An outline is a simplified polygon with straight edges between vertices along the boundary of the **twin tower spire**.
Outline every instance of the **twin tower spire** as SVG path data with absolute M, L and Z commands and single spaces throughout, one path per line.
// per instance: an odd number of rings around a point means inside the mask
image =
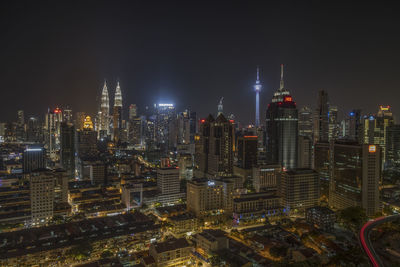
M 106 137 L 112 132 L 110 128 L 120 127 L 122 118 L 122 94 L 120 86 L 118 81 L 115 91 L 114 99 L 113 114 L 113 126 L 111 126 L 110 105 L 110 100 L 106 80 L 103 86 L 101 97 L 100 109 L 97 116 L 98 120 L 98 126 L 99 138 Z
M 101 108 L 104 113 L 105 109 L 109 109 L 108 110 L 109 113 L 110 104 L 109 95 L 106 81 L 105 81 L 103 86 L 101 98 Z M 114 106 L 122 107 L 122 94 L 119 82 L 117 82 L 117 84 L 114 97 Z

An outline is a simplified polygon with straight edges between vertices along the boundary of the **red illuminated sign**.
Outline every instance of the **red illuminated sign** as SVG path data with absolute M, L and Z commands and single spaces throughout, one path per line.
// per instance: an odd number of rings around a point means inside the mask
M 205 123 L 205 119 L 201 119 L 200 121 L 201 123 Z
M 292 102 L 292 97 L 290 96 L 285 96 L 284 98 L 284 102 Z

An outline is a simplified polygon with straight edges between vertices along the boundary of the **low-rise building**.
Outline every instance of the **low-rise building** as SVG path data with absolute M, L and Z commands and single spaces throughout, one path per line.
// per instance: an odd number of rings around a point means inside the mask
M 182 266 L 187 265 L 189 261 L 192 248 L 188 242 L 185 238 L 178 239 L 174 238 L 163 242 L 152 244 L 150 246 L 149 253 L 154 259 L 157 266 L 166 266 L 164 267 L 173 266 Z
M 325 231 L 328 231 L 333 229 L 335 221 L 336 221 L 336 216 L 334 212 L 330 209 L 326 207 L 315 206 L 306 210 L 306 219 L 308 223 L 312 224 Z
M 263 218 L 276 216 L 284 214 L 286 211 L 282 204 L 282 198 L 278 195 L 276 191 L 269 191 L 271 192 L 266 192 L 247 194 L 243 194 L 233 200 L 233 216 L 237 223 L 240 223 L 241 220 L 258 220 Z
M 167 218 L 167 222 L 171 223 L 172 228 L 172 232 L 179 235 L 189 233 L 187 232 L 192 232 L 196 230 L 198 226 L 198 220 L 194 215 L 190 213 L 185 213 L 187 214 L 183 214 L 174 216 Z
M 221 230 L 207 229 L 206 229 L 202 231 L 202 232 L 195 235 L 196 246 L 196 250 L 200 253 L 205 256 L 212 253 L 223 249 L 227 249 L 229 246 L 229 240 L 227 237 L 225 232 Z

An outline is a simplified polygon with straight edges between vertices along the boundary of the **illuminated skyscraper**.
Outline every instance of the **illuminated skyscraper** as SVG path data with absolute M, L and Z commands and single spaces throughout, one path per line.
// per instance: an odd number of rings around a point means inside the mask
M 75 129 L 73 124 L 68 122 L 63 122 L 61 125 L 61 143 L 60 158 L 61 164 L 63 168 L 67 172 L 69 176 L 73 177 L 75 169 Z
M 328 98 L 328 94 L 326 91 L 322 90 L 320 92 L 319 90 L 318 101 L 318 105 L 316 111 L 315 109 L 314 138 L 314 142 L 323 141 L 328 141 L 329 137 L 329 120 L 328 116 L 329 112 Z
M 338 209 L 342 209 L 355 206 L 359 206 L 364 208 L 368 216 L 376 214 L 380 209 L 379 188 L 379 184 L 381 177 L 381 150 L 379 145 L 372 145 L 366 144 L 360 145 L 357 141 L 349 140 L 351 141 L 342 140 L 334 143 L 331 154 L 330 165 L 332 176 L 330 180 L 329 197 L 329 205 L 334 208 Z
M 386 129 L 386 164 L 388 164 L 384 167 L 388 168 L 399 169 L 400 167 L 400 125 L 391 125 L 393 126 L 388 126 Z
M 101 102 L 100 109 L 98 113 L 98 136 L 101 138 L 105 137 L 109 134 L 110 118 L 109 109 L 110 111 L 109 96 L 106 82 L 104 82 L 104 85 L 102 91 L 101 98 Z
M 137 118 L 137 108 L 136 104 L 131 104 L 129 107 L 129 120 L 131 120 L 135 118 L 136 116 Z
M 215 120 L 210 114 L 207 119 L 200 119 L 200 126 L 199 135 L 195 137 L 196 145 L 195 151 L 196 171 L 196 177 L 202 177 L 207 176 L 207 177 L 230 176 L 233 174 L 233 157 L 235 134 L 233 121 L 227 120 L 223 114 L 220 114 Z
M 155 105 L 156 110 L 155 125 L 155 136 L 156 142 L 160 149 L 165 152 L 169 149 L 173 148 L 174 144 L 172 141 L 174 140 L 173 136 L 176 136 L 174 127 L 176 119 L 176 111 L 174 105 L 172 104 L 160 103 L 162 104 Z
M 23 170 L 24 174 L 27 174 L 35 170 L 45 168 L 45 151 L 43 147 L 39 145 L 30 145 L 32 146 L 28 146 L 24 149 L 23 156 Z
M 94 157 L 96 156 L 98 152 L 97 147 L 97 135 L 95 131 L 93 129 L 93 124 L 89 115 L 85 119 L 83 129 L 77 131 L 77 143 L 76 141 L 78 156 L 79 158 Z
M 259 73 L 259 67 L 257 67 L 257 75 L 256 84 L 254 85 L 254 89 L 256 92 L 256 103 L 255 120 L 255 127 L 259 127 L 260 125 L 259 108 L 259 94 L 262 87 L 261 82 L 260 84 Z
M 16 135 L 17 141 L 18 141 L 22 142 L 26 140 L 26 128 L 24 116 L 24 111 L 22 110 L 18 110 L 17 115 L 18 115 L 17 119 L 16 130 Z
M 72 115 L 72 111 L 68 106 L 67 108 L 63 110 L 63 121 L 65 122 L 72 123 L 73 118 Z
M 337 139 L 339 134 L 339 128 L 337 116 L 338 114 L 338 110 L 337 106 L 334 106 L 330 105 L 329 108 L 328 118 L 329 122 L 329 133 L 328 137 L 329 141 Z
M 266 155 L 268 163 L 276 163 L 280 164 L 285 168 L 289 169 L 297 167 L 298 135 L 298 113 L 295 102 L 293 100 L 288 90 L 284 88 L 283 73 L 283 65 L 281 65 L 281 76 L 280 87 L 274 94 L 271 102 L 268 106 L 266 114 Z
M 312 112 L 311 108 L 305 106 L 301 108 L 299 112 L 298 125 L 299 135 L 302 136 L 306 136 L 312 139 L 313 135 L 313 121 Z
M 50 156 L 51 160 L 57 160 L 58 155 L 57 155 L 60 148 L 60 142 L 61 124 L 63 120 L 63 117 L 62 112 L 60 108 L 57 108 L 52 111 L 49 108 L 45 120 L 45 144 L 46 152 L 48 152 Z
M 379 133 L 379 140 L 378 144 L 379 144 L 382 150 L 383 160 L 382 158 L 382 163 L 385 164 L 386 160 L 386 152 L 387 132 L 387 127 L 390 127 L 394 125 L 394 119 L 392 111 L 390 106 L 380 106 L 376 117 L 377 121 L 377 126 Z
M 118 81 L 117 85 L 114 98 L 113 115 L 113 136 L 114 142 L 118 142 L 120 140 L 120 136 L 122 127 L 122 94 L 120 86 Z
M 347 139 L 356 141 L 360 143 L 362 143 L 362 131 L 361 114 L 361 110 L 357 109 L 356 110 L 352 110 L 349 114 L 349 116 L 347 122 L 347 126 L 346 133 Z

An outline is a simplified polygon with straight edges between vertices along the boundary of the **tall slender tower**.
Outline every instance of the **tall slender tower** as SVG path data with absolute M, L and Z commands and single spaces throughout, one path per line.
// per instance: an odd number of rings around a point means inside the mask
M 256 104 L 255 121 L 255 125 L 257 129 L 260 125 L 259 108 L 259 93 L 262 87 L 261 82 L 260 84 L 259 73 L 259 68 L 257 65 L 257 77 L 256 82 L 254 86 L 254 90 L 256 91 Z
M 122 126 L 122 95 L 120 86 L 118 81 L 117 85 L 114 98 L 113 117 L 113 124 L 114 142 L 118 142 L 120 138 L 120 134 Z
M 220 116 L 218 115 L 223 114 L 223 99 L 225 98 L 222 97 L 219 102 L 218 107 L 218 111 L 217 116 Z
M 100 109 L 98 113 L 98 119 L 99 123 L 98 130 L 98 134 L 99 138 L 101 138 L 106 137 L 109 133 L 109 120 L 110 116 L 109 112 L 110 108 L 109 101 L 109 96 L 106 82 L 105 80 L 104 85 L 102 91 L 101 98 L 101 102 Z
M 290 93 L 284 86 L 283 75 L 283 65 L 281 65 L 281 76 L 280 87 L 274 94 L 271 102 L 268 106 L 266 114 L 266 144 L 267 160 L 271 163 L 277 163 L 288 169 L 292 169 L 297 167 L 298 135 L 298 113 L 295 102 L 294 102 Z

